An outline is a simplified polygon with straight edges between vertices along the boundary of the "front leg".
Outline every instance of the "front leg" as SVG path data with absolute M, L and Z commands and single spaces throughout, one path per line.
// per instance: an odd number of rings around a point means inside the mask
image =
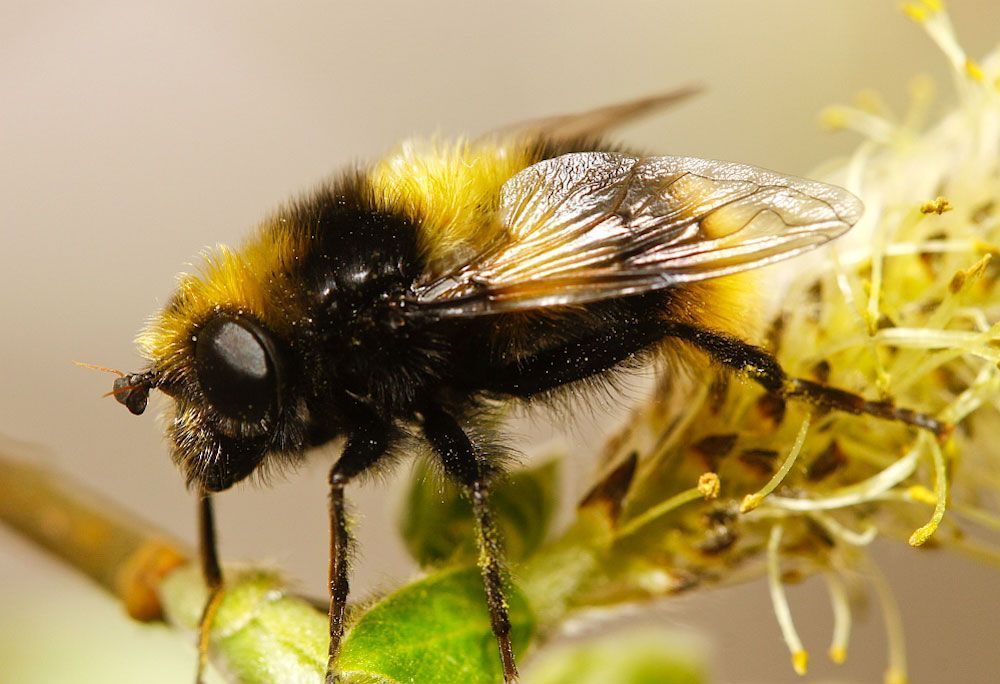
M 345 513 L 345 503 L 344 490 L 348 482 L 378 462 L 390 449 L 393 443 L 391 426 L 372 418 L 361 425 L 349 439 L 341 456 L 331 470 L 329 475 L 330 497 L 329 631 L 330 637 L 326 682 L 332 684 L 337 681 L 336 664 L 344 631 L 344 617 L 349 588 L 349 549 L 351 540 Z
M 478 533 L 479 561 L 491 619 L 491 626 L 497 642 L 506 684 L 516 682 L 518 675 L 510 637 L 511 627 L 506 599 L 504 594 L 502 572 L 502 542 L 493 522 L 488 503 L 488 477 L 490 469 L 482 454 L 478 454 L 469 438 L 452 416 L 437 407 L 431 407 L 423 411 L 423 432 L 440 459 L 446 474 L 464 488 L 472 503 Z
M 223 595 L 223 579 L 218 556 L 213 504 L 211 496 L 208 492 L 203 492 L 199 499 L 198 519 L 199 523 L 199 554 L 203 579 L 208 591 L 206 602 L 203 608 L 198 627 L 198 662 L 196 676 L 196 684 L 202 684 L 209 660 L 210 635 L 213 621 Z

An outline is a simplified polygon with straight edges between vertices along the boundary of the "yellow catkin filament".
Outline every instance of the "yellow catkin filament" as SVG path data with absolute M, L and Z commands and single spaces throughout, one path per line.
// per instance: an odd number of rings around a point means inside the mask
M 949 503 L 951 510 L 960 516 L 968 519 L 978 524 L 1000 531 L 1000 518 L 973 506 L 954 503 Z M 905 490 L 905 497 L 910 500 L 932 506 L 938 506 L 938 497 L 924 485 L 914 485 Z
M 880 116 L 887 117 L 893 116 L 891 110 L 878 91 L 871 89 L 865 89 L 858 92 L 854 98 L 854 104 L 860 110 Z
M 847 129 L 852 130 L 872 140 L 885 144 L 891 143 L 897 136 L 897 128 L 882 116 L 851 106 L 840 105 L 826 108 L 821 113 L 819 119 L 822 126 L 834 131 Z
M 677 494 L 628 521 L 617 533 L 616 538 L 620 538 L 628 536 L 647 524 L 685 504 L 705 497 L 700 487 L 694 487 Z
M 979 373 L 974 381 L 946 407 L 940 413 L 941 418 L 955 424 L 959 422 L 997 395 L 1000 390 L 1000 375 L 996 367 L 986 366 Z M 954 442 L 948 442 L 947 447 L 954 452 Z M 996 363 L 1000 363 L 1000 359 L 997 359 Z
M 811 418 L 807 415 L 802 424 L 792 448 L 782 465 L 767 484 L 756 492 L 745 496 L 740 507 L 741 513 L 747 513 L 760 505 L 764 498 L 775 490 L 781 483 L 790 471 L 799 456 L 807 434 Z
M 921 328 L 896 327 L 880 330 L 874 338 L 878 343 L 902 349 L 959 349 L 964 352 L 989 361 L 1000 362 L 1000 353 L 989 346 L 989 333 L 985 334 L 972 331 L 952 330 L 932 330 Z
M 932 440 L 922 432 L 916 443 L 909 452 L 875 475 L 861 482 L 835 490 L 825 497 L 813 499 L 785 498 L 776 496 L 769 498 L 769 505 L 789 511 L 815 511 L 830 510 L 852 506 L 876 499 L 909 477 L 915 470 L 923 445 Z
M 836 285 L 849 311 L 851 311 L 858 324 L 867 330 L 868 325 L 864 319 L 864 315 L 862 311 L 847 271 L 836 250 L 831 250 L 830 255 L 834 269 Z M 869 334 L 866 338 L 866 344 L 875 367 L 877 384 L 883 391 L 889 385 L 889 379 L 883 366 L 882 358 L 877 349 L 875 339 Z M 851 161 L 851 172 L 861 178 L 863 174 L 862 166 L 864 155 L 856 155 Z M 861 180 L 857 180 L 854 187 L 860 187 Z
M 935 507 L 931 519 L 928 523 L 914 531 L 909 540 L 911 546 L 921 546 L 935 532 L 943 518 L 946 509 L 948 485 L 946 467 L 943 453 L 939 444 L 933 440 L 929 440 L 935 475 L 935 485 L 934 489 Z
M 798 675 L 805 675 L 807 671 L 808 659 L 808 653 L 804 648 L 794 625 L 781 577 L 780 562 L 780 548 L 783 531 L 781 524 L 775 524 L 771 529 L 767 549 L 767 559 L 768 581 L 774 612 L 782 634 L 791 654 L 793 668 Z
M 847 646 L 849 641 L 851 626 L 851 612 L 849 600 L 843 579 L 836 572 L 830 571 L 825 574 L 830 595 L 834 621 L 833 634 L 829 651 L 829 657 L 835 664 L 841 664 L 845 662 L 847 657 Z
M 841 524 L 831 516 L 825 514 L 818 511 L 814 511 L 807 514 L 828 532 L 839 540 L 854 546 L 866 546 L 873 542 L 877 535 L 878 531 L 876 527 L 870 526 L 861 532 L 857 532 Z
M 865 564 L 883 614 L 888 646 L 888 666 L 884 678 L 885 684 L 904 684 L 908 681 L 906 655 L 902 618 L 897 604 L 886 579 L 876 565 L 866 558 Z

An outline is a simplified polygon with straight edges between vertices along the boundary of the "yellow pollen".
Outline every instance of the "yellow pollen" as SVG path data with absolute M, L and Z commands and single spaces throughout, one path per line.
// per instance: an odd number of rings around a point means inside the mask
M 890 668 L 885 674 L 884 680 L 885 684 L 907 684 L 909 680 L 906 673 L 893 668 Z
M 930 15 L 930 11 L 925 7 L 916 3 L 908 2 L 901 5 L 901 10 L 911 19 L 919 23 L 926 22 Z
M 925 486 L 921 485 L 913 485 L 907 491 L 907 495 L 913 500 L 933 506 L 937 503 L 937 498 L 932 491 Z
M 920 211 L 924 214 L 941 214 L 953 210 L 953 206 L 948 199 L 939 196 L 936 199 L 923 202 L 920 207 Z
M 720 480 L 718 475 L 713 472 L 706 472 L 700 476 L 697 487 L 698 490 L 706 500 L 712 500 L 718 497 L 720 490 Z
M 966 59 L 965 66 L 965 73 L 973 80 L 980 83 L 984 82 L 985 78 L 984 72 L 978 63 L 971 59 Z
M 821 111 L 819 118 L 821 125 L 830 130 L 841 130 L 847 127 L 849 118 L 848 114 L 844 107 L 838 106 L 832 106 L 826 108 Z
M 807 673 L 808 661 L 808 652 L 804 650 L 798 650 L 792 656 L 792 662 L 794 670 L 798 675 L 803 676 Z

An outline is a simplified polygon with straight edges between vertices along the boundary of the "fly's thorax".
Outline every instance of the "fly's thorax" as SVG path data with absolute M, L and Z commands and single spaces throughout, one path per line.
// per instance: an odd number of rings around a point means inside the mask
M 402 316 L 400 311 L 405 305 L 408 291 L 399 285 L 384 289 L 370 298 L 341 300 L 328 306 L 318 318 L 315 344 L 307 351 L 307 364 L 328 389 L 326 399 L 335 400 L 336 395 L 344 394 L 371 407 L 376 413 L 388 420 L 407 417 L 420 398 L 443 377 L 450 363 L 453 341 L 434 326 Z M 324 388 L 317 387 L 319 400 L 324 400 Z

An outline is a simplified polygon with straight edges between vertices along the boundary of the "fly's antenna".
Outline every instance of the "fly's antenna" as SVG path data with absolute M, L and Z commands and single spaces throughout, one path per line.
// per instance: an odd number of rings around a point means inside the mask
M 152 370 L 147 370 L 134 373 L 126 373 L 117 369 L 83 362 L 75 361 L 76 365 L 84 368 L 112 374 L 117 376 L 112 390 L 101 396 L 105 397 L 112 396 L 120 403 L 124 405 L 135 415 L 143 414 L 148 403 L 149 392 L 157 386 L 157 374 Z
M 119 377 L 123 377 L 126 375 L 123 371 L 113 368 L 80 361 L 73 361 L 74 365 L 84 368 L 101 372 L 113 374 Z

